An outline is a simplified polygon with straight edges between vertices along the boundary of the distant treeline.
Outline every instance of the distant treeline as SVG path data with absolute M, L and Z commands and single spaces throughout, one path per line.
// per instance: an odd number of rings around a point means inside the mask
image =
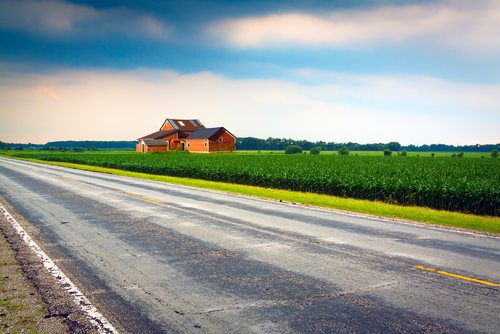
M 26 144 L 14 143 L 5 143 L 0 140 L 0 149 L 7 150 L 42 150 L 53 151 L 76 150 L 80 151 L 89 150 L 93 151 L 98 150 L 134 150 L 137 141 L 59 141 L 49 142 L 45 144 L 34 144 L 30 143 Z
M 41 144 L 37 144 L 27 143 L 29 144 L 21 143 L 7 143 L 0 141 L 0 150 L 12 150 L 17 149 L 22 150 L 26 149 L 26 150 L 30 149 L 33 150 L 42 148 L 44 146 Z
M 405 150 L 411 152 L 489 152 L 494 149 L 500 152 L 500 144 L 473 145 L 459 146 L 441 144 L 421 145 L 423 146 L 412 145 L 404 146 L 397 142 L 381 143 L 362 144 L 350 142 L 346 143 L 339 143 L 319 141 L 315 142 L 304 140 L 298 140 L 279 138 L 272 138 L 262 139 L 251 137 L 246 137 L 237 139 L 237 150 L 283 150 L 290 145 L 297 145 L 301 147 L 305 150 L 309 150 L 314 147 L 321 147 L 322 150 L 331 151 L 336 151 L 345 146 L 351 151 L 382 151 L 386 149 L 393 151 L 398 151 Z
M 238 150 L 284 150 L 291 145 L 297 145 L 301 147 L 305 150 L 309 150 L 314 147 L 321 147 L 321 150 L 332 151 L 338 151 L 341 147 L 345 146 L 351 151 L 382 151 L 386 149 L 393 151 L 400 151 L 405 150 L 409 152 L 489 152 L 494 149 L 500 152 L 500 144 L 472 145 L 458 146 L 442 144 L 420 145 L 410 145 L 404 146 L 397 142 L 381 143 L 362 144 L 350 142 L 346 143 L 339 143 L 319 141 L 315 142 L 304 140 L 298 140 L 279 138 L 272 138 L 262 139 L 251 137 L 238 138 L 236 146 Z M 44 144 L 29 144 L 6 143 L 0 141 L 0 149 L 7 150 L 88 150 L 134 150 L 137 141 L 55 141 Z
M 130 149 L 135 149 L 136 141 L 55 141 L 53 142 L 49 142 L 43 146 L 45 147 L 62 148 L 72 149 L 73 148 L 81 148 L 87 150 L 98 150 L 102 149 L 104 150 L 115 149 L 119 150 Z

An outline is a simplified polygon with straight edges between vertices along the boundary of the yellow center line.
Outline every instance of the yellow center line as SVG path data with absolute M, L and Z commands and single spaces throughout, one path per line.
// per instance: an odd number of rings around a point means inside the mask
M 161 203 L 161 200 L 156 199 L 147 197 L 140 195 L 132 193 L 130 193 L 122 191 L 117 191 L 129 196 L 140 199 L 148 201 L 155 203 Z
M 456 278 L 459 279 L 473 282 L 489 286 L 497 287 L 500 286 L 500 284 L 487 281 L 474 278 L 462 275 L 451 273 L 445 271 L 439 270 L 433 268 L 425 267 L 420 265 L 416 265 L 415 268 L 418 269 L 426 271 L 433 272 L 443 275 Z
M 161 201 L 157 199 L 150 198 L 142 196 L 136 195 L 135 197 L 140 199 L 156 203 L 160 203 Z

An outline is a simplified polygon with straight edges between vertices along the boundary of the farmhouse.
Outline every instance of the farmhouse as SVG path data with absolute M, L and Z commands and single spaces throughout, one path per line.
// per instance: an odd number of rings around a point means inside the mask
M 229 152 L 235 150 L 236 137 L 223 127 L 207 128 L 198 120 L 192 119 L 193 120 L 166 119 L 162 125 L 159 131 L 150 134 L 143 137 L 139 138 L 136 147 L 136 151 L 141 153 L 154 152 L 161 152 L 175 150 L 204 153 L 215 152 Z

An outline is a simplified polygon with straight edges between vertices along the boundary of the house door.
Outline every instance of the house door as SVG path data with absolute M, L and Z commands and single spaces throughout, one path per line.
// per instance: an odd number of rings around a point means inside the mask
M 182 142 L 180 144 L 180 151 L 184 151 L 185 149 L 185 144 L 186 143 Z

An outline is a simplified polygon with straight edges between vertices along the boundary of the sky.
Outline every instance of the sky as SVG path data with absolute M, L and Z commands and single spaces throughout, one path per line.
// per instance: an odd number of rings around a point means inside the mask
M 0 0 L 0 141 L 36 144 L 59 140 L 133 140 L 158 130 L 166 118 L 200 119 L 206 127 L 223 126 L 238 137 L 272 137 L 341 142 L 371 143 L 397 141 L 404 145 L 441 143 L 459 145 L 500 143 L 500 0 L 445 0 L 441 1 L 409 0 L 308 0 L 203 1 L 131 0 Z

